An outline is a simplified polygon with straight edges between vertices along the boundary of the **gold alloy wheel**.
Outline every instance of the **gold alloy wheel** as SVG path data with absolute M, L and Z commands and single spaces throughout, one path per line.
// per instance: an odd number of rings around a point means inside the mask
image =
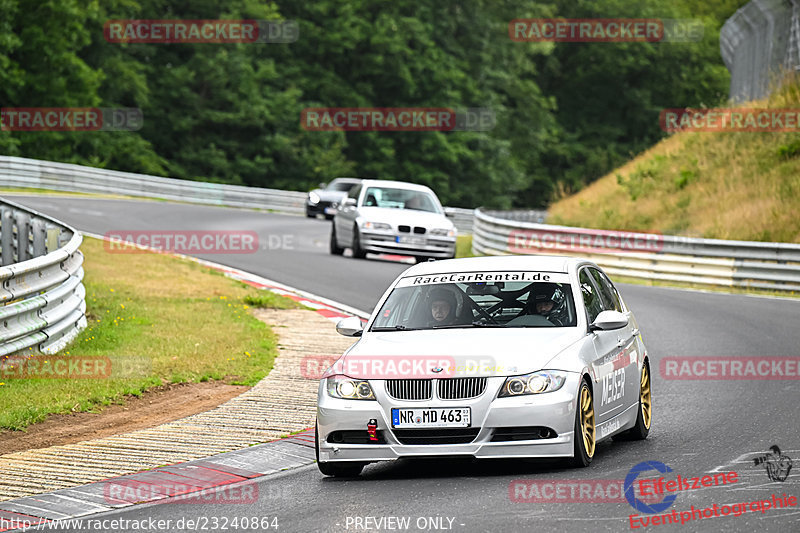
M 588 387 L 585 383 L 581 388 L 580 406 L 581 410 L 581 429 L 585 451 L 589 458 L 593 457 L 595 449 L 595 428 L 593 404 L 591 394 Z
M 643 423 L 646 429 L 650 429 L 652 405 L 650 381 L 649 372 L 647 364 L 643 365 L 640 383 L 640 397 L 641 411 Z

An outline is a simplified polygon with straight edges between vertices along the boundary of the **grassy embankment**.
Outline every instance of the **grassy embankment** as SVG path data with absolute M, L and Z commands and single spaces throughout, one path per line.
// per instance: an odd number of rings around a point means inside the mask
M 127 395 L 139 396 L 149 388 L 164 384 L 221 380 L 231 384 L 253 385 L 269 373 L 277 353 L 275 336 L 265 324 L 251 315 L 249 309 L 253 307 L 292 308 L 300 306 L 290 299 L 256 289 L 195 263 L 156 253 L 119 254 L 106 252 L 101 241 L 87 237 L 81 248 L 85 255 L 88 327 L 61 355 L 68 357 L 106 356 L 111 359 L 112 377 L 101 379 L 18 379 L 0 376 L 0 429 L 20 429 L 45 419 L 49 414 L 96 410 L 104 405 L 123 402 Z
M 550 205 L 548 223 L 592 228 L 634 230 L 709 238 L 800 243 L 800 136 L 796 133 L 744 132 L 734 133 L 695 133 L 683 132 L 672 135 L 620 168 L 575 194 Z M 797 108 L 800 101 L 800 81 L 785 86 L 766 101 L 750 103 L 746 107 Z

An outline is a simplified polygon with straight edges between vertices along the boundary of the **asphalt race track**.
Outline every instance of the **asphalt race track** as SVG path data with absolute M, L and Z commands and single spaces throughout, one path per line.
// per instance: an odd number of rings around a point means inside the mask
M 620 284 L 621 293 L 638 318 L 651 357 L 655 420 L 648 440 L 637 442 L 603 442 L 598 447 L 592 466 L 583 470 L 567 469 L 553 461 L 516 461 L 418 460 L 368 466 L 357 480 L 324 478 L 313 465 L 262 478 L 258 502 L 247 505 L 152 504 L 132 507 L 99 517 L 148 520 L 209 517 L 208 529 L 237 517 L 277 517 L 280 531 L 631 531 L 629 516 L 636 512 L 627 501 L 607 503 L 563 502 L 551 496 L 549 503 L 512 502 L 517 480 L 552 480 L 561 482 L 620 480 L 640 461 L 660 461 L 674 470 L 666 478 L 701 476 L 709 472 L 736 470 L 738 483 L 680 493 L 668 512 L 770 499 L 773 494 L 800 497 L 800 380 L 664 380 L 659 367 L 660 358 L 671 356 L 800 356 L 800 300 L 730 295 Z M 82 230 L 100 234 L 124 230 L 211 230 L 256 231 L 264 248 L 253 254 L 206 255 L 201 257 L 254 273 L 369 312 L 392 279 L 409 265 L 390 261 L 330 256 L 327 249 L 330 222 L 250 211 L 159 202 L 59 197 L 14 196 L 9 199 L 53 216 Z M 646 531 L 800 531 L 800 505 L 786 509 L 751 510 L 742 515 L 690 521 L 683 525 L 651 525 Z M 753 460 L 757 453 L 765 453 L 775 444 L 795 463 L 786 481 L 772 481 Z M 292 244 L 269 250 L 271 235 Z M 409 517 L 408 527 L 385 519 L 389 517 Z

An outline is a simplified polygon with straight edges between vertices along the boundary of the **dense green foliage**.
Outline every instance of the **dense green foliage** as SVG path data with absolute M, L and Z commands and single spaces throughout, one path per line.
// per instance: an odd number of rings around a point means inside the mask
M 120 106 L 142 108 L 146 121 L 139 132 L 0 132 L 0 153 L 183 178 L 301 190 L 342 175 L 408 180 L 432 186 L 448 206 L 543 206 L 559 191 L 576 190 L 661 138 L 657 113 L 664 107 L 714 105 L 726 99 L 729 77 L 719 55 L 719 26 L 744 0 L 716 0 L 699 4 L 689 0 L 551 0 L 547 2 L 513 2 L 509 0 L 415 0 L 404 2 L 365 0 L 264 3 L 256 0 L 0 0 L 0 104 L 4 107 Z M 704 40 L 692 43 L 520 43 L 508 38 L 508 22 L 514 18 L 551 17 L 701 17 L 706 25 Z M 290 44 L 111 44 L 103 38 L 103 25 L 108 19 L 282 19 L 299 21 L 301 38 Z M 300 127 L 300 112 L 307 107 L 488 107 L 495 111 L 498 125 L 490 132 L 313 132 Z

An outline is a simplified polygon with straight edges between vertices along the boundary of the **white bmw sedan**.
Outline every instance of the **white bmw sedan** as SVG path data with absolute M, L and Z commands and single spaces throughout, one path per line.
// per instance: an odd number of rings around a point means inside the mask
M 426 186 L 397 181 L 379 180 L 364 180 L 350 191 L 347 197 L 339 207 L 334 217 L 330 237 L 330 254 L 342 255 L 345 248 L 350 248 L 354 258 L 364 258 L 367 253 L 384 253 L 414 256 L 419 262 L 430 258 L 445 259 L 455 257 L 456 229 L 452 221 L 448 219 L 439 200 L 432 190 Z
M 576 466 L 590 465 L 598 442 L 607 438 L 646 439 L 651 425 L 651 386 L 649 358 L 634 316 L 607 275 L 592 262 L 575 258 L 535 256 L 508 256 L 461 259 L 422 263 L 403 272 L 386 291 L 366 325 L 356 317 L 344 319 L 336 327 L 340 333 L 360 338 L 326 373 L 319 385 L 316 433 L 317 461 L 323 475 L 357 476 L 366 463 L 404 458 L 439 456 L 469 456 L 477 458 L 562 457 Z

